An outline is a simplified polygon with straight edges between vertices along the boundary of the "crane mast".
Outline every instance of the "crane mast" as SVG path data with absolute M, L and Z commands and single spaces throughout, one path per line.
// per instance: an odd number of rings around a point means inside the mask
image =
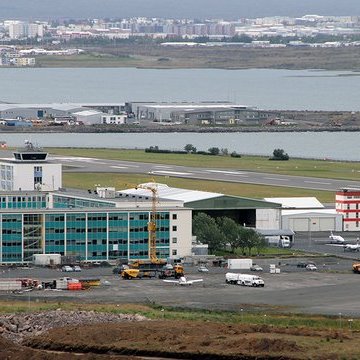
M 157 258 L 156 251 L 156 226 L 157 210 L 158 192 L 156 184 L 152 183 L 153 184 L 140 184 L 135 187 L 135 189 L 143 189 L 148 190 L 152 192 L 152 208 L 150 216 L 150 219 L 148 223 L 149 241 L 149 257 L 152 263 L 158 263 L 161 261 Z

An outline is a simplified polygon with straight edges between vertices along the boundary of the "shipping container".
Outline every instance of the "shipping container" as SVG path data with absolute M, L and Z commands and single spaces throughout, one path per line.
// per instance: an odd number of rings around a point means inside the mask
M 0 280 L 0 291 L 6 291 L 21 290 L 22 286 L 22 284 L 21 280 L 7 279 L 9 280 Z
M 34 254 L 33 257 L 33 264 L 37 266 L 56 266 L 61 264 L 61 254 Z
M 228 269 L 240 269 L 249 270 L 252 265 L 253 265 L 252 260 L 253 259 L 228 259 Z

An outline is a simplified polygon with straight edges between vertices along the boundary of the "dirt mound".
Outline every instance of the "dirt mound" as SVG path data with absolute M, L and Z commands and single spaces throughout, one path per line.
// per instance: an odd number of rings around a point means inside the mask
M 24 342 L 29 347 L 40 349 L 45 349 L 55 351 L 70 351 L 84 353 L 89 352 L 97 354 L 115 354 L 195 359 L 295 359 L 294 354 L 302 349 L 294 340 L 282 339 L 282 335 L 260 332 L 253 332 L 249 326 L 235 325 L 228 326 L 223 324 L 180 321 L 147 321 L 143 322 L 110 324 L 100 324 L 88 326 L 74 326 L 61 329 L 54 329 L 41 336 L 31 338 Z

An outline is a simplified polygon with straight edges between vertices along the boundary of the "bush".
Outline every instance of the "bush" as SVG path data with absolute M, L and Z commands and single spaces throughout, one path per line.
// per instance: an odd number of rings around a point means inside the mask
M 286 153 L 285 153 L 283 149 L 275 149 L 273 152 L 273 157 L 272 157 L 268 160 L 289 160 L 289 155 Z
M 231 157 L 236 158 L 241 158 L 241 155 L 235 152 L 232 152 L 230 155 Z
M 219 155 L 220 151 L 219 148 L 215 147 L 212 147 L 208 149 L 209 154 L 212 155 Z

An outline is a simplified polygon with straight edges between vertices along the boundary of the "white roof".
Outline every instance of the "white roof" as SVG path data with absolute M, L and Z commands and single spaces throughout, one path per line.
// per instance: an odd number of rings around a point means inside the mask
M 324 215 L 328 214 L 329 215 L 337 215 L 342 216 L 342 215 L 337 213 L 336 210 L 337 209 L 320 209 L 316 210 L 312 210 L 314 211 L 306 210 L 282 210 L 281 214 L 285 216 L 288 215 L 303 215 L 309 217 L 309 216 Z
M 223 194 L 217 193 L 207 192 L 203 191 L 191 190 L 170 187 L 165 184 L 146 183 L 140 185 L 144 186 L 148 186 L 150 187 L 157 186 L 158 197 L 162 199 L 175 200 L 186 202 L 198 201 L 223 196 Z M 133 189 L 122 190 L 118 193 L 132 194 L 131 195 L 151 197 L 151 193 L 149 190 L 141 188 L 136 189 L 132 188 Z
M 265 201 L 267 201 L 281 204 L 283 208 L 308 209 L 319 209 L 324 208 L 324 205 L 319 202 L 315 197 L 287 197 L 283 198 L 264 198 Z
M 102 112 L 95 110 L 84 110 L 82 111 L 74 112 L 73 115 L 86 116 L 98 115 L 102 114 Z

